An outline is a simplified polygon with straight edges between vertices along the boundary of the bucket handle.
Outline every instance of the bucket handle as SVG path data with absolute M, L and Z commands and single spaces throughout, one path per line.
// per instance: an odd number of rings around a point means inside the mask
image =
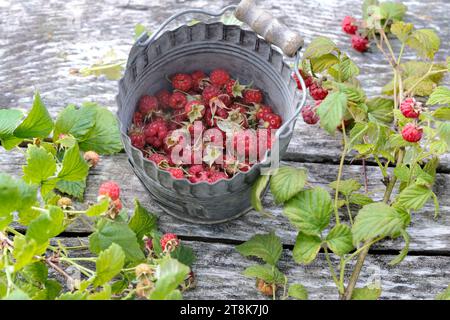
M 301 59 L 300 49 L 303 44 L 303 38 L 291 30 L 285 25 L 280 22 L 269 13 L 262 9 L 257 7 L 254 0 L 243 0 L 237 5 L 230 5 L 217 12 L 213 12 L 201 9 L 188 9 L 174 14 L 162 23 L 155 32 L 149 36 L 145 32 L 136 40 L 136 47 L 146 47 L 155 41 L 168 24 L 179 17 L 188 14 L 203 14 L 216 17 L 223 15 L 226 11 L 235 10 L 235 14 L 236 18 L 249 25 L 253 30 L 267 41 L 280 48 L 287 56 L 291 57 L 295 55 L 294 72 L 299 80 L 302 91 L 302 99 L 297 105 L 294 113 L 277 131 L 275 136 L 278 141 L 280 136 L 291 124 L 295 122 L 306 102 L 307 96 L 305 83 L 299 72 L 299 67 Z

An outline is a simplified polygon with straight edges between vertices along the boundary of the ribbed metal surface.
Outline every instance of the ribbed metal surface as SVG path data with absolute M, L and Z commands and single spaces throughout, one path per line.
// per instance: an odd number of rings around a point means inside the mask
M 252 185 L 259 175 L 261 164 L 256 165 L 248 172 L 238 174 L 229 180 L 221 180 L 214 184 L 200 183 L 193 184 L 187 180 L 173 180 L 168 172 L 160 169 L 152 162 L 145 159 L 140 151 L 132 146 L 127 131 L 131 124 L 133 113 L 140 97 L 144 94 L 154 94 L 165 86 L 168 90 L 171 86 L 166 80 L 167 76 L 177 72 L 192 72 L 196 70 L 210 71 L 216 68 L 224 68 L 243 83 L 253 82 L 255 86 L 262 89 L 268 102 L 285 121 L 293 115 L 300 97 L 295 82 L 291 77 L 292 70 L 284 61 L 281 53 L 251 31 L 244 30 L 237 26 L 232 26 L 215 23 L 209 24 L 199 23 L 192 26 L 183 26 L 175 30 L 166 32 L 153 43 L 146 47 L 133 46 L 124 77 L 119 84 L 119 93 L 117 98 L 120 127 L 125 149 L 135 172 L 164 211 L 181 219 L 197 223 L 215 223 L 227 221 L 241 215 L 250 209 L 250 191 Z M 280 154 L 284 153 L 290 141 L 295 121 L 280 136 Z

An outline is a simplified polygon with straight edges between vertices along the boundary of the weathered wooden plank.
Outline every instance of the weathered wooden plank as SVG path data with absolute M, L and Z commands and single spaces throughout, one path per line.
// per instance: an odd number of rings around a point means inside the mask
M 7 7 L 0 7 L 0 29 L 2 36 L 0 45 L 0 106 L 29 108 L 34 88 L 39 89 L 52 114 L 56 114 L 65 104 L 93 100 L 108 106 L 112 110 L 116 109 L 114 97 L 117 92 L 117 82 L 92 77 L 84 78 L 71 75 L 69 69 L 87 66 L 111 48 L 115 49 L 119 56 L 126 57 L 132 41 L 134 24 L 143 23 L 154 29 L 173 12 L 192 7 L 217 9 L 231 3 L 223 0 L 213 1 L 196 0 L 179 2 L 172 1 L 132 2 L 121 0 L 99 2 L 91 0 L 80 2 L 74 0 L 45 2 L 33 0 L 13 2 Z M 388 82 L 390 75 L 389 68 L 377 51 L 360 55 L 350 49 L 349 39 L 340 29 L 340 20 L 347 14 L 359 15 L 361 0 L 323 1 L 305 0 L 300 3 L 284 0 L 278 2 L 260 1 L 260 5 L 279 17 L 291 27 L 304 35 L 307 44 L 314 36 L 327 35 L 352 56 L 361 68 L 360 79 L 369 96 L 379 94 L 381 86 Z M 300 119 L 285 159 L 308 162 L 336 162 L 340 152 L 338 138 L 330 137 L 317 127 L 306 126 Z M 407 18 L 419 27 L 434 27 L 443 39 L 450 39 L 450 17 L 444 13 L 450 11 L 450 2 L 443 0 L 431 0 L 426 2 L 412 1 L 402 1 L 410 7 Z M 450 48 L 449 41 L 443 41 L 438 58 L 443 59 Z M 443 158 L 441 170 L 450 173 L 450 155 Z M 182 19 L 174 25 L 183 23 Z M 405 59 L 413 58 L 408 54 Z
M 292 245 L 295 241 L 296 233 L 294 229 L 282 214 L 281 208 L 275 205 L 270 194 L 264 200 L 264 204 L 268 211 L 273 214 L 273 218 L 264 218 L 254 210 L 241 218 L 224 224 L 216 225 L 196 225 L 183 222 L 163 213 L 150 197 L 145 188 L 134 174 L 124 153 L 110 157 L 102 157 L 100 164 L 91 171 L 85 196 L 85 200 L 95 201 L 99 185 L 108 180 L 117 181 L 122 187 L 122 200 L 125 207 L 132 208 L 134 198 L 138 198 L 147 208 L 159 216 L 162 230 L 188 237 L 204 237 L 224 240 L 245 241 L 254 234 L 276 230 L 279 236 L 283 239 L 283 243 Z M 450 191 L 448 187 L 450 183 L 450 174 L 438 174 L 435 191 L 440 199 L 442 213 L 437 220 L 433 220 L 434 208 L 431 203 L 426 206 L 424 210 L 413 214 L 411 227 L 409 229 L 411 236 L 411 250 L 448 252 L 450 247 L 450 215 Z M 338 166 L 325 164 L 304 164 L 289 162 L 288 165 L 301 166 L 307 168 L 309 172 L 309 181 L 312 186 L 319 186 L 326 187 L 329 182 L 335 180 Z M 24 155 L 18 151 L 7 153 L 0 149 L 0 171 L 16 176 L 21 176 L 21 167 L 24 163 Z M 377 200 L 382 197 L 383 186 L 380 181 L 381 177 L 376 167 L 367 167 L 369 190 L 374 191 L 373 195 Z M 361 166 L 351 165 L 344 168 L 344 178 L 351 178 L 362 179 Z M 380 249 L 401 249 L 403 244 L 401 241 L 387 241 L 376 247 Z M 68 230 L 72 232 L 83 233 L 89 231 L 85 223 L 74 223 Z M 82 208 L 87 205 L 77 205 Z
M 409 256 L 399 265 L 392 267 L 387 264 L 394 257 L 390 255 L 368 255 L 357 286 L 362 286 L 375 281 L 380 281 L 383 289 L 381 299 L 433 299 L 435 295 L 446 288 L 450 274 L 450 256 Z M 197 287 L 184 293 L 185 299 L 225 299 L 229 300 L 238 299 L 262 299 L 266 298 L 255 290 L 255 281 L 242 275 L 242 271 L 247 267 L 257 262 L 253 259 L 247 259 L 238 254 L 233 245 L 225 244 L 206 243 L 194 241 L 183 241 L 189 246 L 193 248 L 198 260 L 194 263 L 193 270 L 197 277 Z M 292 251 L 285 249 L 280 260 L 279 267 L 287 276 L 290 284 L 295 283 L 302 283 L 308 290 L 310 299 L 337 299 L 338 297 L 335 286 L 329 274 L 328 268 L 323 254 L 319 254 L 318 258 L 311 265 L 303 266 L 295 263 L 292 258 Z M 79 240 L 71 238 L 61 238 L 63 245 L 79 245 Z M 89 251 L 74 251 L 76 256 L 89 256 Z M 86 243 L 86 237 L 80 240 Z M 59 275 L 53 274 L 61 280 Z M 338 263 L 334 259 L 332 263 Z

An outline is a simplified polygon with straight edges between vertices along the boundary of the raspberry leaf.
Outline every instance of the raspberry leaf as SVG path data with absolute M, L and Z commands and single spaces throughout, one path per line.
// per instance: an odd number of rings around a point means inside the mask
M 83 180 L 88 175 L 89 167 L 87 163 L 84 159 L 80 152 L 77 144 L 76 144 L 67 150 L 66 151 L 63 158 L 61 171 L 58 174 L 58 178 L 67 181 L 78 181 Z
M 374 202 L 373 199 L 368 196 L 364 194 L 352 194 L 349 198 L 349 202 L 356 205 L 363 206 Z
M 20 122 L 23 117 L 23 113 L 21 110 L 13 109 L 0 109 L 0 141 L 3 147 L 8 150 L 14 146 L 22 140 L 14 137 L 14 131 Z
M 400 251 L 399 255 L 389 262 L 389 265 L 396 265 L 403 261 L 404 259 L 407 255 L 409 250 L 410 240 L 410 235 L 404 230 L 402 230 L 401 233 L 402 236 L 405 241 L 405 244 L 404 248 Z
M 13 255 L 16 260 L 14 267 L 14 271 L 16 272 L 20 270 L 31 263 L 32 263 L 34 255 L 36 254 L 36 249 L 37 245 L 35 239 L 28 239 L 24 236 L 14 236 L 14 244 Z
M 379 97 L 368 100 L 366 103 L 368 108 L 368 117 L 369 121 L 377 122 L 381 124 L 389 124 L 393 122 L 394 117 L 393 113 L 394 105 L 394 100 L 390 99 Z
M 175 259 L 176 259 L 181 263 L 187 266 L 191 267 L 195 261 L 196 259 L 195 255 L 192 248 L 191 248 L 181 244 L 177 246 L 175 250 L 170 253 L 170 256 Z
M 90 206 L 86 211 L 86 216 L 91 217 L 98 216 L 104 213 L 108 210 L 109 204 L 109 199 L 105 198 L 100 201 L 100 202 Z
M 386 1 L 382 3 L 381 2 L 380 6 L 382 17 L 385 19 L 394 20 L 392 21 L 402 20 L 407 10 L 407 8 L 404 4 L 397 2 L 390 1 Z
M 450 121 L 450 107 L 440 107 L 433 112 L 433 117 L 440 120 Z
M 62 134 L 69 134 L 79 141 L 82 141 L 84 137 L 95 124 L 97 109 L 96 107 L 91 105 L 83 106 L 77 109 L 75 105 L 70 105 L 63 109 L 59 114 L 55 123 L 55 127 L 53 137 L 54 141 L 59 140 L 59 136 Z
M 120 246 L 114 243 L 112 243 L 109 248 L 101 252 L 100 253 L 96 261 L 96 269 L 97 273 L 93 282 L 94 287 L 100 286 L 106 283 L 112 279 L 120 272 L 124 265 L 125 261 L 125 254 Z
M 176 298 L 180 298 L 180 293 L 178 287 L 184 280 L 190 271 L 189 267 L 188 267 L 181 263 L 177 260 L 169 257 L 164 257 L 158 267 L 157 272 L 157 279 L 155 287 L 150 296 L 150 300 L 163 300 Z
M 433 29 L 420 29 L 413 32 L 409 38 L 407 39 L 406 44 L 414 50 L 420 57 L 425 58 L 433 59 L 435 54 L 440 48 L 440 39 Z
M 98 254 L 103 250 L 107 249 L 113 243 L 120 245 L 126 256 L 127 260 L 134 262 L 141 262 L 145 257 L 140 247 L 135 234 L 126 223 L 105 220 L 101 220 L 101 223 L 96 232 L 89 236 L 90 249 L 93 253 Z
M 311 59 L 311 66 L 312 70 L 316 73 L 319 73 L 324 71 L 327 70 L 335 65 L 341 61 L 333 54 L 329 53 L 324 55 L 317 58 Z
M 380 296 L 382 291 L 381 288 L 371 288 L 367 286 L 366 287 L 360 288 L 355 288 L 352 294 L 351 300 L 377 300 Z
M 243 275 L 247 277 L 262 279 L 264 281 L 268 283 L 275 283 L 281 285 L 285 283 L 285 276 L 278 268 L 274 266 L 269 264 L 263 265 L 255 265 L 248 267 L 243 271 Z
M 27 149 L 27 164 L 23 168 L 24 175 L 23 178 L 26 182 L 39 185 L 50 177 L 55 174 L 56 168 L 56 160 L 52 154 L 42 147 L 34 145 L 29 145 Z
M 339 51 L 339 50 L 334 42 L 330 39 L 322 36 L 323 37 L 318 37 L 312 40 L 308 47 L 306 49 L 304 54 L 304 58 L 306 59 L 310 59 L 319 58 L 334 51 L 340 52 Z
M 268 175 L 261 175 L 252 187 L 251 196 L 251 203 L 254 209 L 260 213 L 264 213 L 265 211 L 261 201 L 261 196 L 269 182 L 270 176 Z
M 444 104 L 450 104 L 450 89 L 445 87 L 440 86 L 435 89 L 434 90 L 430 96 L 427 102 L 427 105 Z M 436 116 L 436 112 L 435 111 L 434 116 Z M 449 119 L 444 119 L 447 120 Z
M 50 181 L 46 181 L 47 185 L 43 185 L 43 187 L 46 187 L 45 193 L 41 188 L 41 191 L 43 194 L 47 193 L 55 188 L 56 188 L 61 192 L 77 198 L 83 201 L 84 191 L 86 187 L 86 180 L 84 179 L 85 180 L 76 181 L 72 181 L 60 180 L 56 181 L 54 180 Z
M 289 221 L 304 234 L 317 235 L 327 227 L 329 223 L 332 210 L 332 202 L 329 193 L 325 190 L 319 187 L 307 190 L 306 190 L 299 193 L 286 203 L 284 207 L 283 214 L 288 217 Z
M 58 235 L 64 230 L 64 214 L 61 208 L 54 206 L 49 206 L 48 210 L 41 213 L 39 217 L 31 222 L 27 228 L 26 237 L 29 240 L 34 239 L 39 247 L 40 245 L 39 253 L 44 253 L 47 246 L 49 239 Z
M 340 256 L 350 252 L 354 248 L 353 243 L 352 235 L 350 227 L 344 224 L 339 224 L 332 228 L 328 234 L 326 238 L 326 242 L 328 247 L 336 254 Z
M 23 121 L 14 131 L 14 136 L 18 138 L 28 139 L 35 138 L 44 138 L 48 137 L 54 126 L 53 121 L 38 92 L 36 92 L 34 97 L 34 101 L 31 109 L 27 117 Z
M 345 196 L 350 196 L 350 194 L 354 192 L 359 190 L 361 188 L 361 184 L 357 181 L 353 179 L 349 179 L 347 180 L 343 180 L 339 181 L 339 193 L 343 194 Z M 332 189 L 336 190 L 338 185 L 337 182 L 338 181 L 334 181 L 329 184 L 329 185 Z
M 135 198 L 135 205 L 134 212 L 128 224 L 131 230 L 135 233 L 139 243 L 143 245 L 143 236 L 149 236 L 157 230 L 157 217 L 153 214 L 149 212 L 143 207 L 141 205 L 139 201 Z
M 308 298 L 308 293 L 306 288 L 301 284 L 292 284 L 289 286 L 288 293 L 289 296 L 299 300 L 307 300 Z
M 299 192 L 303 190 L 306 182 L 307 177 L 306 170 L 302 168 L 296 168 L 288 166 L 284 166 L 276 170 L 276 171 L 272 176 L 270 180 L 270 189 L 275 198 L 277 203 L 283 203 L 289 200 Z
M 319 236 L 312 235 L 308 235 L 302 232 L 299 232 L 296 241 L 295 245 L 293 249 L 293 257 L 296 262 L 302 264 L 308 264 L 312 262 L 316 257 L 321 247 L 322 241 Z
M 394 238 L 401 234 L 401 231 L 404 227 L 404 219 L 398 211 L 386 204 L 382 203 L 373 203 L 367 205 L 360 209 L 352 228 L 353 241 L 355 245 L 363 241 L 379 237 L 392 237 Z
M 244 243 L 240 245 L 236 246 L 237 251 L 244 256 L 255 256 L 260 258 L 267 263 L 271 265 L 275 266 L 281 256 L 282 250 L 282 245 L 280 239 L 276 236 L 274 232 L 270 232 L 272 233 L 264 234 L 254 235 L 251 239 Z
M 396 202 L 402 206 L 406 209 L 410 209 L 417 210 L 421 209 L 425 204 L 431 198 L 432 194 L 432 190 L 424 185 L 413 184 L 402 191 L 399 195 Z
M 398 21 L 394 23 L 393 23 L 391 27 L 391 31 L 402 43 L 406 42 L 414 28 L 413 24 L 410 23 L 406 23 L 402 21 Z
M 345 93 L 341 92 L 335 92 L 328 95 L 322 102 L 317 109 L 317 113 L 320 118 L 320 123 L 323 128 L 329 133 L 334 135 L 336 128 L 341 122 L 344 116 L 347 104 L 347 97 Z

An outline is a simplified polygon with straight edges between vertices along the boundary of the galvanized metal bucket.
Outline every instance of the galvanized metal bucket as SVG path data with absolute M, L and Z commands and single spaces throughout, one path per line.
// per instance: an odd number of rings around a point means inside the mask
M 203 224 L 210 224 L 224 222 L 240 216 L 251 209 L 250 199 L 251 187 L 258 177 L 263 166 L 268 166 L 272 154 L 268 152 L 264 161 L 255 165 L 247 172 L 242 172 L 227 180 L 221 180 L 213 184 L 202 182 L 194 184 L 187 180 L 174 180 L 168 172 L 160 169 L 152 162 L 144 158 L 141 151 L 132 146 L 127 132 L 139 99 L 143 94 L 153 94 L 165 87 L 170 87 L 165 76 L 178 72 L 192 72 L 196 70 L 210 71 L 216 68 L 223 68 L 229 71 L 232 76 L 246 83 L 253 81 L 255 86 L 262 89 L 268 102 L 283 119 L 283 125 L 277 132 L 280 156 L 285 152 L 292 135 L 294 125 L 306 98 L 304 84 L 297 67 L 300 60 L 299 50 L 302 40 L 297 34 L 293 33 L 267 13 L 255 7 L 252 1 L 245 0 L 238 6 L 229 6 L 216 13 L 195 9 L 182 12 L 172 16 L 150 37 L 143 35 L 135 44 L 131 50 L 125 74 L 119 83 L 119 93 L 117 97 L 119 122 L 124 147 L 134 171 L 146 187 L 154 199 L 164 211 L 182 220 Z M 266 40 L 253 31 L 244 30 L 237 26 L 225 25 L 221 23 L 198 23 L 192 26 L 184 25 L 174 30 L 162 33 L 163 29 L 175 18 L 188 13 L 202 13 L 214 16 L 222 15 L 226 10 L 234 10 L 237 17 L 246 22 L 255 30 L 278 45 L 289 55 L 297 55 L 294 69 L 303 87 L 302 93 L 297 89 L 297 85 L 292 76 L 292 70 L 283 59 L 283 54 Z

